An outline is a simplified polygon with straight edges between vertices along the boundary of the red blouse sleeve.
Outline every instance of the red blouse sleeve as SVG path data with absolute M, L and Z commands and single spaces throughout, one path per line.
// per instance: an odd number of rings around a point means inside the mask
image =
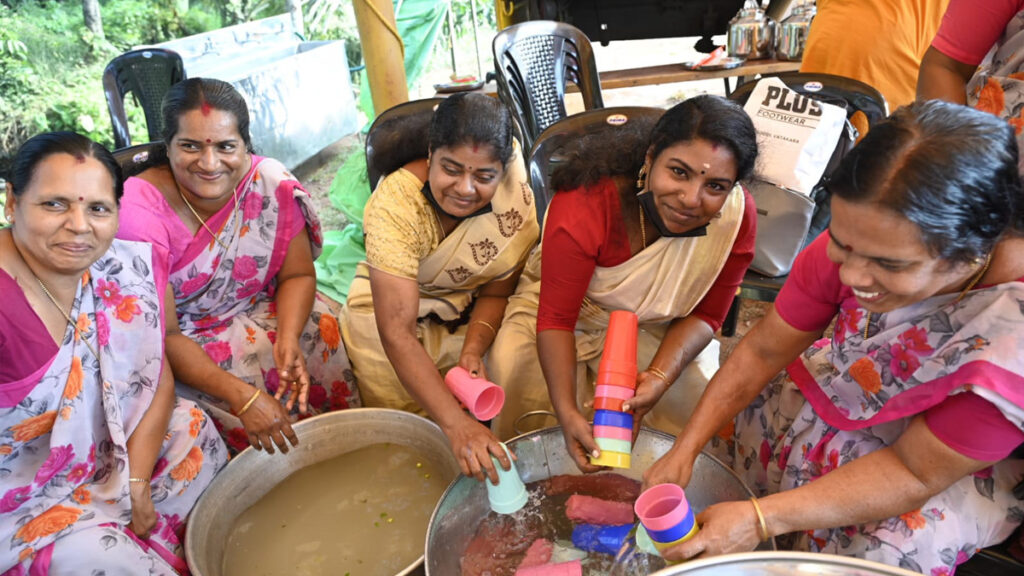
M 537 322 L 537 332 L 553 329 L 569 331 L 574 330 L 586 292 L 609 234 L 610 214 L 618 214 L 609 204 L 612 198 L 617 202 L 618 193 L 612 181 L 605 180 L 588 189 L 583 188 L 556 193 L 548 207 L 542 242 L 541 284 Z
M 838 266 L 827 257 L 827 247 L 830 240 L 826 230 L 798 255 L 781 291 L 774 304 L 776 310 L 785 322 L 799 330 L 810 332 L 824 329 L 838 312 L 843 298 L 843 286 L 839 279 Z
M 747 190 L 743 187 L 745 202 L 744 215 L 734 244 L 725 264 L 709 291 L 698 304 L 692 313 L 701 319 L 717 332 L 721 326 L 735 297 L 738 288 L 753 258 L 756 238 L 756 207 L 753 199 Z

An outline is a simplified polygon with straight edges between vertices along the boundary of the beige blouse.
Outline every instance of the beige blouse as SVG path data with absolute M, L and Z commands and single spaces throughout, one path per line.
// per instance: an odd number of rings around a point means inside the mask
M 436 249 L 444 236 L 432 207 L 421 191 L 425 184 L 403 167 L 382 179 L 366 204 L 363 219 L 367 263 L 374 268 L 404 278 L 417 279 L 420 262 Z

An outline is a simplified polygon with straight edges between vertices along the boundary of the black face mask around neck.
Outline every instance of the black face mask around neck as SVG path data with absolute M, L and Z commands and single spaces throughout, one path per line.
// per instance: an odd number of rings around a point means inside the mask
M 662 237 L 698 237 L 707 235 L 707 224 L 685 232 L 677 233 L 672 232 L 667 229 L 663 221 L 654 204 L 654 194 L 648 190 L 637 194 L 640 205 L 646 216 L 654 225 Z
M 464 217 L 460 217 L 450 214 L 441 207 L 433 195 L 428 182 L 426 183 L 421 190 L 423 194 L 434 209 L 440 214 L 457 221 L 461 221 L 470 218 L 488 213 L 493 210 L 492 205 L 490 202 L 470 215 Z

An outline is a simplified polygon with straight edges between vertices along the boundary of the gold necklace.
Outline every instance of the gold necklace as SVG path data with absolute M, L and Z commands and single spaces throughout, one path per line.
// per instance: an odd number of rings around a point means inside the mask
M 76 322 L 73 321 L 69 313 L 64 310 L 59 304 L 55 298 L 40 279 L 29 269 L 29 270 L 46 296 L 61 313 L 74 331 L 77 339 L 83 342 L 97 360 L 99 357 L 96 351 L 92 346 L 82 335 Z
M 184 195 L 179 186 L 176 186 L 179 195 L 191 212 L 201 225 L 222 248 L 226 251 L 228 250 L 228 246 L 219 238 L 218 234 L 215 234 L 207 224 L 205 220 L 202 219 L 194 208 Z M 236 212 L 237 210 L 237 196 L 233 195 Z
M 992 260 L 992 253 L 990 252 L 986 257 L 984 264 L 979 270 L 971 279 L 967 286 L 963 289 L 952 303 L 955 304 L 960 302 L 966 295 L 966 294 L 976 286 L 988 271 Z M 863 339 L 867 340 L 872 313 L 866 310 L 866 319 L 863 334 Z
M 639 214 L 641 230 L 641 236 L 643 249 L 646 249 L 647 245 L 646 234 L 645 230 L 646 226 L 643 208 L 642 205 L 639 205 Z
M 14 239 L 12 237 L 12 245 L 29 272 L 46 296 L 62 315 L 73 329 L 77 339 L 83 342 L 97 360 L 99 357 L 96 351 L 82 335 L 78 327 L 77 323 L 73 321 L 69 313 L 63 309 L 52 294 L 31 268 Z

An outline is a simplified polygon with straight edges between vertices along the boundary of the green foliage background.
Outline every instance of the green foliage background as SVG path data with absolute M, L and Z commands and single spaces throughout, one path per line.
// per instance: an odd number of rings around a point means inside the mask
M 81 0 L 0 0 L 0 179 L 7 171 L 12 155 L 27 138 L 43 131 L 74 130 L 112 148 L 113 136 L 102 88 L 102 73 L 107 63 L 115 56 L 136 46 L 153 44 L 286 12 L 285 0 L 100 0 L 104 39 L 94 38 L 84 25 Z M 307 40 L 346 40 L 351 68 L 363 63 L 351 0 L 303 0 L 303 9 Z M 459 75 L 477 72 L 468 0 L 451 0 L 456 38 L 455 43 Z M 435 45 L 428 69 L 410 97 L 431 96 L 433 83 L 447 81 L 451 71 L 451 46 L 446 25 L 442 30 L 442 39 Z M 475 1 L 483 71 L 491 69 L 490 40 L 494 33 L 494 3 L 487 0 Z M 141 108 L 125 102 L 132 134 L 145 134 L 145 123 Z
M 75 130 L 109 147 L 113 147 L 113 136 L 102 88 L 102 72 L 111 58 L 135 46 L 152 44 L 286 12 L 284 0 L 190 0 L 187 12 L 179 13 L 176 0 L 100 0 L 105 39 L 96 38 L 85 28 L 81 0 L 0 0 L 0 176 L 5 174 L 16 148 L 29 137 L 42 131 Z M 348 38 L 357 46 L 355 20 L 341 10 L 320 19 L 306 34 L 309 40 Z M 145 124 L 141 109 L 126 102 L 132 134 L 145 133 Z

